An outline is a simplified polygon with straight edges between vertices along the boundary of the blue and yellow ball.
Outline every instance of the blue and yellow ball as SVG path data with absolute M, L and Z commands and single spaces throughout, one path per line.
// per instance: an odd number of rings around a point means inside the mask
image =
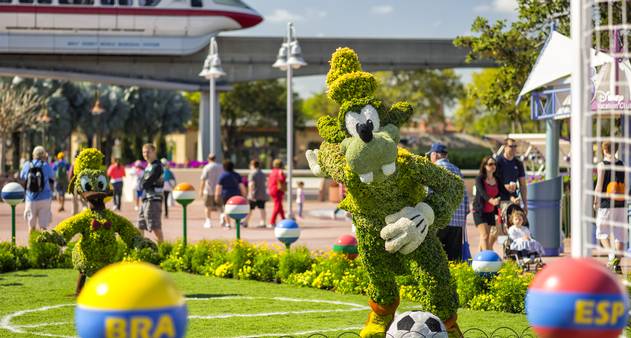
M 150 264 L 138 262 L 125 262 L 110 265 L 102 269 L 89 279 L 78 298 L 75 314 L 75 321 L 79 337 L 89 338 L 126 337 L 179 338 L 185 336 L 187 324 L 187 309 L 184 298 L 166 272 Z
M 591 337 L 608 338 L 618 337 L 626 325 L 628 317 L 629 305 L 627 292 L 618 281 L 616 276 L 600 263 L 590 258 L 563 258 L 547 264 L 545 268 L 538 273 L 529 287 L 526 297 L 526 309 L 528 321 L 538 335 L 543 338 L 587 338 Z

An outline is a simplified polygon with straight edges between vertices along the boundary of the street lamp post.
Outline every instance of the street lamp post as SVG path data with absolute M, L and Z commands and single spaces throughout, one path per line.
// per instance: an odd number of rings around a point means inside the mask
M 105 110 L 102 106 L 100 102 L 99 92 L 98 89 L 95 95 L 95 103 L 92 109 L 91 110 L 91 114 L 97 118 L 98 125 L 96 129 L 96 142 L 95 147 L 100 150 L 101 150 L 102 143 L 102 139 L 100 130 L 101 126 L 101 117 Z
M 292 183 L 293 173 L 293 137 L 294 131 L 293 114 L 293 92 L 292 85 L 293 71 L 307 65 L 302 56 L 301 49 L 295 36 L 295 29 L 293 23 L 288 23 L 286 40 L 280 47 L 276 61 L 272 66 L 281 70 L 286 71 L 287 75 L 287 152 L 288 190 L 287 194 L 288 214 L 288 218 L 293 218 L 292 203 L 292 195 L 293 187 Z
M 222 68 L 218 52 L 218 47 L 214 36 L 212 37 L 209 46 L 209 54 L 205 60 L 203 68 L 199 75 L 209 80 L 209 93 L 210 101 L 209 99 L 210 111 L 209 124 L 210 128 L 209 133 L 209 138 L 210 152 L 216 154 L 219 159 L 220 155 L 220 142 L 217 143 L 220 120 L 215 108 L 216 96 L 215 84 L 216 79 L 226 74 Z

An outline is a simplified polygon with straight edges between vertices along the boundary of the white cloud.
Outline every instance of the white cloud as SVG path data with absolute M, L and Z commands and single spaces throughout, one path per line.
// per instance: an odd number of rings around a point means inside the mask
M 373 6 L 371 7 L 371 11 L 373 14 L 377 14 L 382 15 L 388 14 L 393 12 L 393 7 L 389 5 L 380 5 L 378 6 Z
M 329 14 L 325 11 L 311 8 L 307 8 L 306 11 L 306 16 L 312 18 L 324 18 Z
M 265 19 L 271 22 L 283 22 L 281 23 L 291 22 L 302 21 L 304 18 L 301 16 L 284 9 L 276 9 L 272 14 L 265 17 Z
M 474 7 L 474 11 L 483 13 L 488 12 L 495 12 L 499 13 L 512 14 L 516 13 L 517 5 L 517 0 L 493 0 L 491 4 L 484 4 Z

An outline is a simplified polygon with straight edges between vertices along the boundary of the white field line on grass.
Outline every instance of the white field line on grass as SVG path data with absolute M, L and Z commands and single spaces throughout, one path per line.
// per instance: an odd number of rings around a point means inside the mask
M 29 334 L 41 336 L 51 337 L 74 338 L 75 336 L 60 335 L 54 334 L 35 332 L 27 332 L 21 329 L 29 326 L 12 325 L 11 321 L 13 318 L 21 316 L 28 313 L 38 312 L 70 306 L 74 306 L 76 304 L 59 304 L 61 305 L 46 306 L 34 309 L 30 309 L 26 310 L 18 311 L 5 316 L 0 319 L 0 329 L 5 329 L 12 332 L 16 333 Z M 40 323 L 39 326 L 45 326 L 62 325 L 57 323 Z
M 275 337 L 292 336 L 301 335 L 314 334 L 326 332 L 347 331 L 353 330 L 357 330 L 362 329 L 362 326 L 356 326 L 354 327 L 349 327 L 330 329 L 313 330 L 288 333 L 277 333 L 257 335 L 237 336 L 238 338 L 245 337 L 253 337 L 251 338 L 260 337 Z
M 361 311 L 369 310 L 369 307 L 354 303 L 330 300 L 308 299 L 303 299 L 283 297 L 262 297 L 240 296 L 227 296 L 225 297 L 201 298 L 187 298 L 187 301 L 207 301 L 233 299 L 253 300 L 260 299 L 302 303 L 315 303 L 348 306 L 348 309 L 330 309 L 308 310 L 243 314 L 199 315 L 189 315 L 188 319 L 222 319 L 240 317 L 257 317 L 281 315 L 298 315 L 314 313 L 331 313 Z M 75 304 L 59 304 L 61 305 L 46 306 L 38 308 L 19 311 L 6 315 L 0 319 L 0 329 L 4 329 L 16 333 L 50 337 L 77 338 L 74 336 L 69 336 L 38 332 L 28 332 L 23 329 L 51 326 L 71 325 L 73 322 L 56 322 L 18 325 L 10 324 L 13 319 L 28 313 L 39 312 L 70 306 L 75 306 Z M 346 328 L 322 329 L 321 330 L 305 331 L 290 333 L 278 333 L 257 335 L 256 337 L 267 337 L 291 335 L 300 335 L 324 332 L 329 332 L 349 330 L 355 330 L 362 327 L 350 327 Z

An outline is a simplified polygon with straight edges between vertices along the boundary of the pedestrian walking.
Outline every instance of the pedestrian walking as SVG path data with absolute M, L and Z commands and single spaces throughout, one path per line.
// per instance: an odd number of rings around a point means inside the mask
M 224 160 L 223 165 L 223 171 L 219 177 L 215 190 L 215 201 L 223 207 L 231 197 L 240 195 L 245 197 L 246 193 L 245 185 L 243 185 L 241 176 L 234 171 L 234 165 L 232 161 Z M 231 227 L 231 222 L 229 217 L 222 212 L 222 226 L 229 228 Z
M 449 261 L 462 261 L 463 232 L 466 231 L 466 218 L 469 211 L 469 203 L 466 188 L 464 188 L 464 196 L 458 208 L 454 213 L 450 222 L 447 227 L 438 230 L 437 234 L 447 255 Z M 431 162 L 448 170 L 462 179 L 464 179 L 460 169 L 449 161 L 448 156 L 448 151 L 446 146 L 440 143 L 433 143 L 428 154 Z
M 121 163 L 120 158 L 115 158 L 112 164 L 108 167 L 107 172 L 107 176 L 109 177 L 113 190 L 113 202 L 115 210 L 120 211 L 122 202 L 123 182 L 125 175 L 126 177 L 125 167 Z
M 602 161 L 597 164 L 597 180 L 595 190 L 596 196 L 600 195 L 600 198 L 594 198 L 593 206 L 597 210 L 596 225 L 596 236 L 603 247 L 609 251 L 609 256 L 608 267 L 618 274 L 622 274 L 621 262 L 628 237 L 624 227 L 621 225 L 627 225 L 627 211 L 625 207 L 625 193 L 626 195 L 624 163 L 615 157 L 618 146 L 606 140 L 602 145 L 602 149 L 604 157 Z
M 69 182 L 68 177 L 68 172 L 70 168 L 69 162 L 65 161 L 63 152 L 59 152 L 56 157 L 57 157 L 57 162 L 54 164 L 52 169 L 54 173 L 55 186 L 55 190 L 57 194 L 57 200 L 59 204 L 59 208 L 58 211 L 61 212 L 65 211 L 64 207 L 65 201 L 65 194 L 68 189 Z
M 208 163 L 203 167 L 200 184 L 199 194 L 204 202 L 205 210 L 205 220 L 203 228 L 212 228 L 212 220 L 211 222 L 212 211 L 222 207 L 220 204 L 216 203 L 214 195 L 215 194 L 215 190 L 219 177 L 223 171 L 222 165 L 216 163 L 216 158 L 215 154 L 211 153 L 208 156 Z M 220 212 L 219 222 L 221 225 L 223 217 Z
M 279 159 L 274 159 L 272 166 L 272 170 L 268 178 L 268 192 L 272 199 L 274 204 L 269 226 L 270 228 L 275 226 L 277 217 L 280 215 L 281 219 L 285 219 L 285 215 L 282 204 L 284 195 L 287 189 L 285 173 L 282 170 L 283 162 Z
M 140 187 L 143 189 L 142 202 L 139 212 L 138 227 L 143 235 L 145 230 L 154 233 L 159 244 L 163 241 L 162 222 L 161 224 L 162 212 L 163 189 L 164 185 L 162 164 L 157 159 L 156 148 L 152 143 L 143 145 L 142 152 L 144 158 L 148 164 L 144 171 L 143 175 L 140 182 Z
M 52 196 L 51 186 L 52 186 L 54 174 L 52 169 L 48 163 L 48 155 L 45 149 L 41 146 L 36 146 L 32 151 L 33 161 L 25 163 L 20 174 L 20 179 L 26 182 L 26 191 L 24 216 L 28 224 L 30 233 L 38 227 L 42 230 L 46 230 L 50 225 L 52 218 L 51 208 Z
M 260 167 L 260 163 L 257 159 L 250 161 L 250 172 L 248 176 L 248 199 L 250 207 L 250 212 L 246 218 L 244 223 L 248 225 L 254 209 L 258 207 L 260 214 L 260 219 L 258 227 L 265 227 L 266 215 L 265 208 L 265 204 L 268 199 L 268 195 L 266 191 L 267 183 L 266 175 L 262 171 Z
M 166 158 L 162 158 L 161 163 L 163 167 L 164 194 L 164 212 L 165 218 L 168 218 L 168 209 L 172 202 L 171 200 L 172 198 L 171 192 L 176 185 L 176 179 L 173 173 L 170 168 L 169 162 Z

